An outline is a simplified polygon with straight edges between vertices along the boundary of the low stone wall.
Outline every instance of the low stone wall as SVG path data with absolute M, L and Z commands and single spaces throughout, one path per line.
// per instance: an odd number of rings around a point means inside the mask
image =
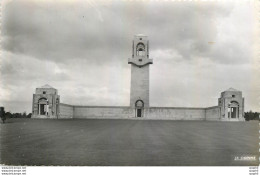
M 60 118 L 67 119 L 74 118 L 74 107 L 71 105 L 60 103 L 59 106 L 59 114 L 58 118 Z
M 145 108 L 143 111 L 143 115 L 142 119 L 150 119 L 161 120 L 165 119 L 170 120 L 220 120 L 220 108 L 217 106 L 213 107 L 207 108 L 187 108 L 179 107 L 181 108 L 175 107 L 155 107 Z M 136 109 L 125 106 L 73 106 L 74 110 L 74 117 L 72 118 L 82 118 L 80 119 L 89 118 L 108 118 L 106 119 L 113 118 L 135 118 L 135 110 Z
M 149 107 L 151 108 L 144 109 L 144 118 L 151 119 L 162 119 L 179 120 L 205 120 L 205 108 L 186 108 L 168 107 Z
M 206 115 L 205 113 L 206 119 L 207 120 L 217 121 L 221 120 L 220 107 L 218 106 L 213 106 L 215 107 L 210 107 L 205 109 Z
M 82 118 L 80 119 L 88 118 L 133 118 L 134 114 L 134 109 L 129 108 L 131 107 L 119 106 L 74 106 L 74 118 Z
M 59 107 L 59 118 L 64 119 L 74 118 L 79 119 L 97 118 L 104 119 L 127 119 L 136 118 L 136 110 L 127 106 L 75 106 L 61 103 Z M 196 108 L 174 107 L 152 107 L 143 109 L 143 117 L 138 119 L 143 119 L 166 120 L 208 120 L 217 121 L 221 120 L 220 115 L 220 107 L 214 106 L 215 107 L 203 108 Z

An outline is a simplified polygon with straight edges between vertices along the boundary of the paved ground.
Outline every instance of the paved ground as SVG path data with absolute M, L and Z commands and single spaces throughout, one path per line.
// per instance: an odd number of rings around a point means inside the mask
M 16 165 L 110 165 L 119 166 L 126 165 L 143 166 L 147 165 L 151 166 L 158 165 L 177 166 L 190 165 L 195 166 L 199 165 L 203 166 L 210 165 L 257 165 L 258 161 L 234 161 L 235 156 L 255 156 L 258 160 L 258 122 L 217 122 L 195 121 L 162 121 L 140 120 L 60 120 L 22 119 L 9 119 L 6 124 L 0 124 L 0 142 L 1 164 Z

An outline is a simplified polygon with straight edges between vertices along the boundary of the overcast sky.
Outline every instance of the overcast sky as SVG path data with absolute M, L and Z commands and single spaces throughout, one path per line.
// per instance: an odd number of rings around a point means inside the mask
M 114 105 L 125 106 L 129 105 L 130 95 L 130 65 L 126 63 L 131 55 L 131 50 L 133 35 L 141 33 L 147 35 L 150 41 L 150 56 L 155 61 L 150 67 L 150 106 L 197 107 L 203 107 L 216 106 L 221 92 L 231 87 L 242 91 L 245 98 L 245 110 L 260 111 L 260 105 L 259 60 L 256 55 L 258 33 L 257 28 L 257 15 L 255 1 L 248 1 L 240 3 L 206 2 L 178 2 L 112 1 L 107 2 L 62 0 L 55 1 L 49 0 L 3 0 L 2 5 L 2 49 L 0 63 L 0 105 L 5 107 L 6 111 L 19 112 L 31 112 L 32 98 L 35 88 L 47 84 L 57 89 L 63 103 L 79 105 Z

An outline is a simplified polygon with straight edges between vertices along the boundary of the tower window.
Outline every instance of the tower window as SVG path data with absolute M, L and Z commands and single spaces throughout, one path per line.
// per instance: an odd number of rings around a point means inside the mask
M 136 53 L 137 51 L 136 55 L 139 56 L 144 56 L 145 54 L 145 45 L 142 43 L 138 43 L 136 49 Z
M 137 55 L 140 56 L 144 56 L 144 52 L 145 53 L 143 49 L 140 48 L 137 52 Z
M 232 95 L 232 97 L 235 97 L 235 95 Z
M 43 91 L 43 94 L 46 94 L 46 91 Z

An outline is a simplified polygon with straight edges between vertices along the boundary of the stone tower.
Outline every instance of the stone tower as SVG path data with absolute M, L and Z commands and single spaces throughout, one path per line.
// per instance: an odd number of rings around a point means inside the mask
M 57 89 L 54 88 L 48 85 L 44 85 L 44 86 L 37 88 L 36 87 L 36 92 L 37 93 L 33 94 L 32 114 L 32 118 L 57 118 L 59 113 L 59 109 L 60 97 L 59 97 Z
M 237 90 L 233 88 L 229 88 L 229 89 L 221 93 L 221 96 L 218 101 L 218 106 L 220 107 L 221 111 L 221 119 L 224 120 L 245 121 L 244 120 L 244 99 L 242 96 L 242 92 Z
M 128 58 L 128 64 L 131 64 L 131 79 L 130 100 L 130 107 L 135 108 L 136 108 L 136 116 L 138 117 L 142 117 L 143 115 L 143 110 L 141 109 L 149 107 L 149 65 L 153 63 L 153 59 L 149 59 L 149 41 L 147 37 L 147 36 L 140 34 L 139 35 L 135 35 L 133 40 L 132 47 L 132 58 Z

